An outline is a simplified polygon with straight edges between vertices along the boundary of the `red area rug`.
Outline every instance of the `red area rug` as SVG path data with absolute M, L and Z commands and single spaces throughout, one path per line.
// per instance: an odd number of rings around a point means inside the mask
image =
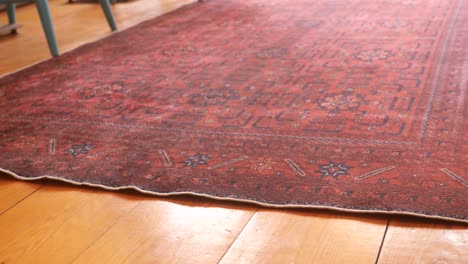
M 171 13 L 0 79 L 0 167 L 2 171 L 25 180 L 49 178 L 113 189 L 134 188 L 148 193 L 162 195 L 190 193 L 214 198 L 247 201 L 269 206 L 327 208 L 339 210 L 409 214 L 468 222 L 467 144 L 465 95 L 468 78 L 468 3 L 462 0 L 429 1 L 425 0 L 348 0 L 211 0 L 190 5 Z

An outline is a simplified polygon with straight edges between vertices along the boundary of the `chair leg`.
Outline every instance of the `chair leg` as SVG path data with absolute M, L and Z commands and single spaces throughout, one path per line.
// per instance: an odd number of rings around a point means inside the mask
M 57 48 L 57 43 L 51 18 L 50 13 L 48 2 L 48 0 L 36 0 L 36 5 L 40 18 L 43 28 L 49 47 L 49 49 L 51 53 L 54 57 L 59 55 L 58 46 Z
M 7 7 L 8 21 L 10 25 L 16 24 L 16 13 L 15 15 L 16 4 L 14 3 L 8 2 L 6 6 Z M 12 34 L 16 34 L 17 33 L 16 29 L 14 29 L 10 31 Z
M 116 31 L 117 29 L 117 28 L 112 12 L 109 0 L 100 0 L 100 3 L 105 15 L 109 25 L 110 26 L 112 31 Z

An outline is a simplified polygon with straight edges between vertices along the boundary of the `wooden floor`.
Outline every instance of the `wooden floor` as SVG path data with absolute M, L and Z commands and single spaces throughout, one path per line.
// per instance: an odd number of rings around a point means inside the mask
M 135 192 L 112 192 L 45 181 L 30 183 L 14 180 L 8 175 L 0 174 L 0 263 L 191 263 L 399 263 L 468 263 L 468 230 L 466 225 L 407 217 L 359 214 L 348 214 L 317 210 L 274 210 L 246 204 L 222 202 L 193 197 L 160 198 L 142 195 Z M 67 4 L 67 0 L 50 0 L 51 8 L 60 50 L 64 52 L 86 43 L 108 36 L 110 31 L 98 4 Z M 7 74 L 50 57 L 34 4 L 19 8 L 17 18 L 23 25 L 18 35 L 0 37 L 0 75 Z M 194 0 L 136 0 L 114 4 L 113 8 L 120 30 L 140 22 L 167 12 Z M 6 13 L 0 13 L 0 21 L 6 22 Z

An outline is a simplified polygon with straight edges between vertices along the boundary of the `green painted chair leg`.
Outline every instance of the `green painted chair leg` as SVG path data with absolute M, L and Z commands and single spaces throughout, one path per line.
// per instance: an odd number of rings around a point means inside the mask
M 36 0 L 36 5 L 41 21 L 43 28 L 49 47 L 49 49 L 51 53 L 54 57 L 59 55 L 56 39 L 52 22 L 49 9 L 48 0 Z
M 109 25 L 110 26 L 112 31 L 116 31 L 117 29 L 117 28 L 112 12 L 109 0 L 100 0 L 101 6 L 103 10 Z
M 15 11 L 16 7 L 15 3 L 8 2 L 6 6 L 7 7 L 8 21 L 10 25 L 15 24 L 16 24 L 16 16 Z M 12 29 L 14 30 L 10 30 L 12 31 L 10 32 L 14 34 L 17 33 L 16 29 Z

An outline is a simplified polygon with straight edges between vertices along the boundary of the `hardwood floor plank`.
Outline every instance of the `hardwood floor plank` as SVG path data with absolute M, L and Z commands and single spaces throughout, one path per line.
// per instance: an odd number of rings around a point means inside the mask
M 0 172 L 0 215 L 13 206 L 22 200 L 42 186 L 42 184 L 36 183 L 27 182 L 23 182 L 16 180 L 12 179 L 11 176 L 6 175 Z
M 395 263 L 404 264 L 431 263 L 468 263 L 468 229 L 466 225 L 419 219 L 402 217 L 395 217 L 390 223 L 379 260 L 378 264 L 391 264 Z
M 104 235 L 73 263 L 192 263 L 216 263 L 223 255 L 255 212 L 256 208 L 248 206 L 215 203 L 211 201 L 200 201 L 196 198 L 185 198 L 181 200 L 164 201 L 160 200 L 145 200 L 123 217 Z
M 0 216 L 0 256 L 0 263 L 69 263 L 77 257 L 122 216 L 138 203 L 138 197 L 121 193 L 101 192 L 86 188 L 65 187 L 60 185 L 47 185 L 36 192 Z
M 265 209 L 258 211 L 224 257 L 220 263 L 226 264 L 235 263 L 356 263 L 375 263 L 386 226 L 387 220 L 385 216 L 370 216 L 366 217 L 335 214 L 316 213 L 303 211 L 297 212 L 290 212 Z

